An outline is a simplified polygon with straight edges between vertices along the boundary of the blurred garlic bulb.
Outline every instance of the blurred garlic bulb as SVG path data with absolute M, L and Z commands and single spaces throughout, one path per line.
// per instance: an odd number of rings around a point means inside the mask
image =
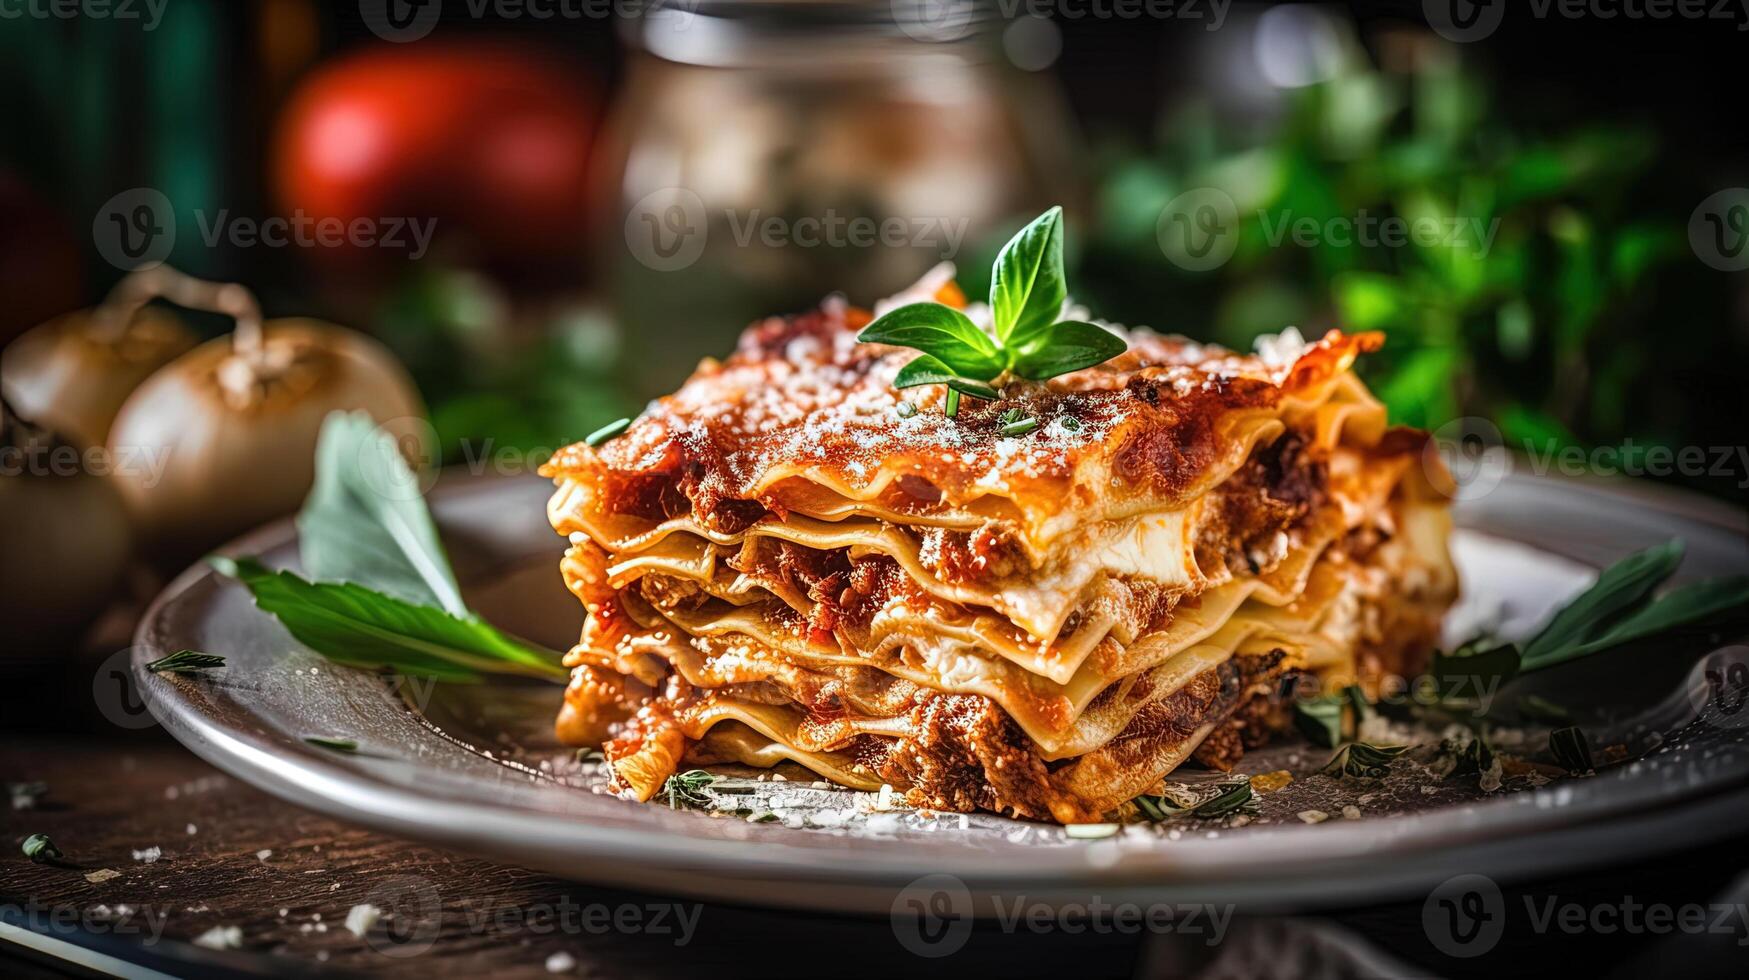
M 114 593 L 125 568 L 132 544 L 129 525 L 117 489 L 91 466 L 91 454 L 17 418 L 0 399 L 0 622 L 5 623 L 6 642 L 0 645 L 0 675 L 31 668 L 68 649 L 86 631 Z
M 261 320 L 252 296 L 239 286 L 204 283 L 170 272 L 183 289 L 176 302 L 226 313 L 236 318 L 236 333 L 203 344 L 162 368 L 136 390 L 123 406 L 110 433 L 109 446 L 124 499 L 151 552 L 162 561 L 183 561 L 252 527 L 295 510 L 312 487 L 316 441 L 323 419 L 334 410 L 362 410 L 387 426 L 417 465 L 433 451 L 421 401 L 406 373 L 382 346 L 362 334 L 313 319 Z
M 9 344 L 0 356 L 0 386 L 17 411 L 59 436 L 84 447 L 103 446 L 116 413 L 129 394 L 156 369 L 194 347 L 198 338 L 168 310 L 129 302 L 138 278 L 125 279 L 101 306 L 67 314 L 32 329 Z

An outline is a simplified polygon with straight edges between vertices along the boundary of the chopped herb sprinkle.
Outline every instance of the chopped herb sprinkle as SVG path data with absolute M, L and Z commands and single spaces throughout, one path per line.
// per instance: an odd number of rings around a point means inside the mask
M 627 431 L 632 421 L 630 418 L 622 418 L 601 427 L 590 434 L 584 440 L 586 444 L 592 447 L 597 447 Z
M 191 672 L 227 666 L 225 656 L 184 649 L 148 663 L 145 668 L 150 672 Z

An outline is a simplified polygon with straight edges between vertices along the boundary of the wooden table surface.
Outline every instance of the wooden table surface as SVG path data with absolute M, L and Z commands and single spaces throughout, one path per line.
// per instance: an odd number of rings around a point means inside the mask
M 1220 945 L 1172 934 L 1025 928 L 980 919 L 958 952 L 938 959 L 915 956 L 901 944 L 891 919 L 762 909 L 595 887 L 388 837 L 303 811 L 214 770 L 156 728 L 128 732 L 108 723 L 94 704 L 93 680 L 102 645 L 46 677 L 0 680 L 0 783 L 43 782 L 48 790 L 31 809 L 15 809 L 0 795 L 0 978 L 90 975 L 20 947 L 20 924 L 57 943 L 110 953 L 173 976 L 300 975 L 574 977 L 757 976 L 985 976 L 1162 977 L 1326 974 L 1496 977 L 1546 971 L 1638 977 L 1676 963 L 1686 976 L 1749 976 L 1749 910 L 1740 935 L 1708 936 L 1532 932 L 1524 908 L 1549 902 L 1749 902 L 1749 833 L 1624 867 L 1603 856 L 1590 874 L 1506 888 L 1511 925 L 1496 949 L 1473 959 L 1451 959 L 1429 944 L 1421 899 L 1297 919 L 1235 916 Z M 47 833 L 66 856 L 60 865 L 32 864 L 19 846 L 32 833 Z M 350 909 L 368 903 L 392 912 L 361 938 L 345 928 Z M 215 952 L 189 942 L 216 927 L 235 927 L 239 948 Z
M 593 887 L 385 837 L 300 810 L 223 775 L 155 731 L 118 737 L 11 738 L 0 751 L 0 778 L 48 783 L 34 809 L 0 809 L 0 922 L 31 915 L 37 932 L 121 955 L 174 976 L 361 974 L 384 976 L 631 977 L 691 976 L 705 970 L 725 976 L 1156 976 L 1249 975 L 1264 961 L 1301 969 L 1337 967 L 1334 975 L 1516 975 L 1541 962 L 1597 974 L 1693 951 L 1662 936 L 1508 936 L 1498 949 L 1476 960 L 1449 960 L 1430 947 L 1422 931 L 1420 902 L 1350 911 L 1310 920 L 1237 918 L 1221 949 L 1168 936 L 1006 930 L 982 920 L 959 953 L 940 959 L 914 957 L 898 942 L 890 920 L 738 907 Z M 1508 892 L 1509 901 L 1632 893 L 1644 901 L 1705 902 L 1729 887 L 1745 865 L 1749 837 L 1652 863 Z M 63 976 L 68 967 L 42 962 L 0 942 L 0 976 Z M 33 865 L 17 849 L 25 835 L 47 833 L 66 855 L 62 865 Z M 399 912 L 361 938 L 345 928 L 349 909 L 366 902 Z M 211 928 L 235 926 L 240 948 L 219 953 L 186 944 Z M 1749 968 L 1742 946 L 1716 945 L 1697 954 L 1701 964 Z
M 549 958 L 562 953 L 575 961 L 566 976 L 689 976 L 702 969 L 740 976 L 754 963 L 762 976 L 814 976 L 852 949 L 855 972 L 929 976 L 964 971 L 965 957 L 989 956 L 1021 975 L 1042 971 L 1091 976 L 1128 976 L 1144 947 L 1134 936 L 1059 937 L 997 934 L 1001 948 L 984 949 L 981 935 L 948 963 L 914 958 L 899 945 L 888 921 L 741 908 L 587 886 L 386 837 L 295 808 L 222 774 L 160 735 L 130 735 L 106 741 L 13 740 L 0 750 L 0 775 L 7 781 L 44 781 L 50 787 L 33 810 L 0 809 L 0 908 L 36 911 L 37 924 L 68 938 L 75 922 L 83 933 L 158 949 L 190 940 L 214 927 L 237 926 L 241 950 L 207 958 L 219 968 L 310 969 L 383 975 L 549 977 Z M 406 915 L 399 932 L 382 924 L 363 940 L 346 929 L 348 910 L 365 902 L 393 909 L 397 899 Z M 34 865 L 19 852 L 24 836 L 46 832 L 66 856 L 63 865 Z M 0 948 L 0 977 L 24 969 Z M 197 964 L 159 968 L 188 976 Z M 150 847 L 161 849 L 157 860 L 141 860 Z

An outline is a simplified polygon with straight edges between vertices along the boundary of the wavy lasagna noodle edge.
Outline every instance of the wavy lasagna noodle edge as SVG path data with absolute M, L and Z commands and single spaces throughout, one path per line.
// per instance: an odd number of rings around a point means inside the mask
M 727 362 L 710 362 L 607 447 L 570 446 L 542 470 L 557 483 L 548 518 L 572 543 L 561 569 L 589 613 L 557 730 L 571 744 L 604 743 L 619 788 L 648 800 L 683 763 L 798 764 L 829 780 L 864 791 L 891 783 L 917 805 L 1072 821 L 1100 818 L 1188 760 L 1223 769 L 1284 726 L 1283 679 L 1299 671 L 1346 683 L 1415 668 L 1457 590 L 1446 546 L 1448 481 L 1418 432 L 1387 429 L 1383 411 L 1350 369 L 1378 337 L 1332 334 L 1288 358 L 1247 357 L 1142 333 L 1116 361 L 1043 384 L 1017 383 L 1004 400 L 1042 422 L 1030 437 L 1001 437 L 996 408 L 969 401 L 948 420 L 928 391 L 894 392 L 890 380 L 911 353 L 853 342 L 866 313 L 833 308 L 754 326 Z

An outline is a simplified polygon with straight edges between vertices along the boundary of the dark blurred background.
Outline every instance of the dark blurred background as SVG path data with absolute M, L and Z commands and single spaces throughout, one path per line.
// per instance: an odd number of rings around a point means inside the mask
M 5 527 L 12 553 L 84 554 L 82 569 L 13 596 L 63 642 L 120 590 L 140 602 L 199 551 L 297 506 L 320 417 L 338 406 L 398 419 L 420 462 L 526 475 L 548 453 L 669 390 L 758 316 L 804 310 L 834 291 L 867 306 L 950 260 L 968 296 L 984 295 L 992 255 L 1014 229 L 1053 203 L 1067 207 L 1071 293 L 1098 317 L 1246 348 L 1262 332 L 1381 329 L 1389 343 L 1362 368 L 1397 420 L 1504 446 L 1544 472 L 1644 476 L 1743 504 L 1749 471 L 1742 435 L 1749 336 L 1749 136 L 1734 105 L 1749 12 L 1710 5 L 1649 8 L 1448 2 L 1247 5 L 1205 0 L 378 0 L 134 0 L 120 4 L 0 2 L 0 387 L 7 399 L 0 449 L 107 453 L 122 499 L 99 481 L 0 480 L 6 509 L 23 516 L 46 486 L 56 505 Z

